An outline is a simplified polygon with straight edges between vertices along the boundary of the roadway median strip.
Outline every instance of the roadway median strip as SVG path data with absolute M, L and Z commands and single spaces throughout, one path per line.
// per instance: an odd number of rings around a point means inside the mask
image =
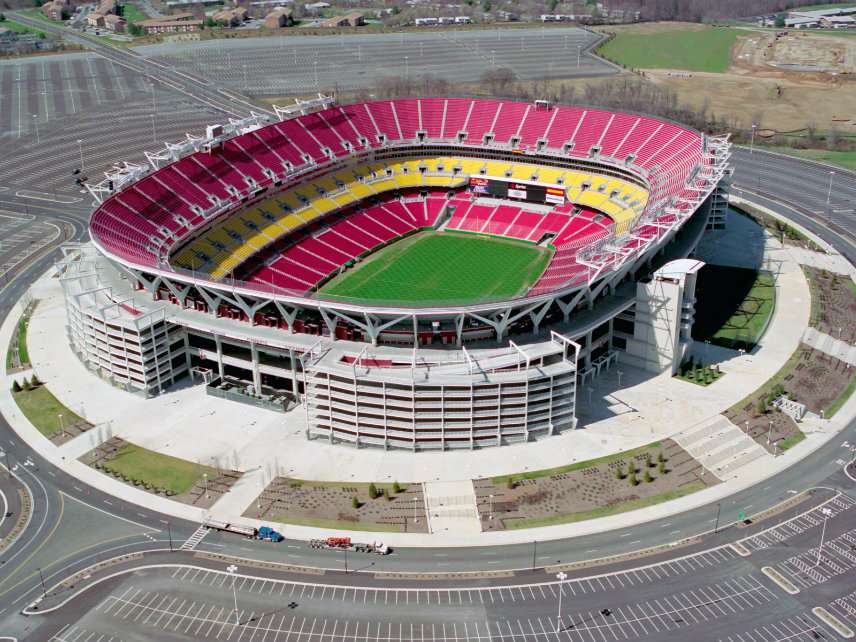
M 836 631 L 840 636 L 846 639 L 852 639 L 854 636 L 854 631 L 824 608 L 822 607 L 814 607 L 811 612 Z
M 797 587 L 782 575 L 774 568 L 769 566 L 766 566 L 761 569 L 764 574 L 786 592 L 792 595 L 797 595 L 800 591 Z

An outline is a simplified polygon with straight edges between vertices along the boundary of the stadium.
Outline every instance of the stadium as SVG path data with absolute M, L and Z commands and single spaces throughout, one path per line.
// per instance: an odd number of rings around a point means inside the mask
M 69 339 L 76 354 L 94 372 L 133 393 L 152 396 L 183 379 L 204 383 L 207 393 L 284 412 L 305 412 L 307 437 L 360 446 L 422 450 L 483 447 L 533 439 L 575 428 L 577 389 L 620 360 L 656 373 L 676 368 L 683 359 L 693 318 L 694 279 L 701 262 L 688 259 L 706 229 L 724 226 L 730 147 L 727 137 L 706 135 L 673 122 L 637 114 L 547 103 L 447 97 L 386 100 L 338 106 L 330 97 L 276 109 L 277 120 L 259 115 L 209 127 L 204 137 L 192 137 L 148 155 L 150 167 L 126 163 L 89 188 L 97 202 L 90 223 L 91 244 L 68 247 L 60 268 L 67 306 Z

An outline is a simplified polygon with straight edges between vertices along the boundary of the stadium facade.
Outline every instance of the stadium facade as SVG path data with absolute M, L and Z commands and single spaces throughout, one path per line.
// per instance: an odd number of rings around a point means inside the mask
M 151 168 L 124 164 L 89 189 L 99 202 L 90 221 L 91 244 L 69 246 L 58 268 L 66 297 L 70 345 L 89 369 L 132 392 L 153 396 L 186 376 L 204 383 L 208 393 L 282 411 L 302 403 L 308 437 L 361 445 L 419 450 L 490 446 L 552 434 L 576 427 L 577 389 L 620 360 L 655 372 L 678 367 L 688 346 L 698 262 L 686 260 L 707 228 L 724 226 L 730 144 L 726 137 L 711 137 L 666 120 L 634 114 L 549 104 L 463 98 L 404 99 L 336 106 L 327 96 L 277 111 L 278 120 L 257 116 L 208 128 L 205 137 L 191 138 L 148 155 Z M 442 281 L 428 298 L 383 278 L 383 252 L 419 235 L 468 236 L 497 242 L 490 251 L 524 246 L 546 258 L 533 278 L 501 294 L 457 290 L 453 261 L 426 268 Z M 369 289 L 350 296 L 340 285 L 358 272 Z

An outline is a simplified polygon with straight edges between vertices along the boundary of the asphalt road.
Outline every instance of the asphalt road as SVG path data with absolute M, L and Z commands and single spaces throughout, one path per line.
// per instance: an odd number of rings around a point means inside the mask
M 161 515 L 84 486 L 42 460 L 17 438 L 5 422 L 0 421 L 0 443 L 34 498 L 34 514 L 26 533 L 0 556 L 4 573 L 0 580 L 0 632 L 13 631 L 24 639 L 46 639 L 41 631 L 37 637 L 24 637 L 25 628 L 55 626 L 55 621 L 21 617 L 16 612 L 41 593 L 42 581 L 49 587 L 67 575 L 112 554 L 168 547 L 170 534 L 175 543 L 185 540 L 197 526 Z M 824 486 L 852 492 L 854 482 L 842 475 L 839 460 L 850 454 L 844 445 L 856 442 L 856 428 L 853 424 L 808 458 L 757 487 L 736 494 L 720 506 L 703 507 L 660 522 L 584 538 L 517 546 L 444 550 L 428 549 L 402 549 L 344 577 L 345 583 L 361 583 L 378 571 L 431 571 L 527 569 L 634 551 L 711 530 L 716 514 L 722 512 L 722 524 L 730 524 L 740 510 L 756 513 L 806 488 Z M 831 192 L 828 187 L 831 169 L 823 165 L 759 152 L 736 151 L 734 188 L 757 193 L 762 201 L 811 228 L 853 259 L 856 221 L 848 207 L 856 195 L 856 174 L 835 169 Z M 227 535 L 209 534 L 196 550 L 326 568 L 342 569 L 344 560 L 340 554 L 309 549 L 301 542 L 288 540 L 277 546 L 247 541 Z M 0 192 L 0 209 L 72 225 L 76 239 L 85 237 L 86 203 L 58 204 Z M 0 289 L 0 318 L 4 318 L 26 289 L 51 264 L 53 256 L 44 256 L 18 269 Z M 163 75 L 189 97 L 211 107 L 213 88 L 170 70 Z M 771 618 L 807 617 L 801 605 L 778 599 Z M 98 44 L 92 46 L 102 55 L 121 64 L 135 65 L 134 54 Z M 654 630 L 653 622 L 664 616 L 652 611 L 648 636 L 657 639 L 686 639 L 686 631 Z M 414 639 L 402 628 L 397 636 L 355 630 L 341 639 Z M 752 634 L 741 615 L 723 634 L 744 630 L 742 640 L 787 638 Z M 609 625 L 590 629 L 591 640 L 619 639 L 617 629 Z M 528 637 L 527 629 L 492 629 L 487 624 L 489 637 Z M 217 109 L 239 109 L 243 99 L 221 101 L 222 93 L 214 92 Z M 708 537 L 701 546 L 710 546 L 735 536 L 736 528 Z M 470 621 L 432 616 L 434 639 L 450 639 L 445 630 L 439 638 L 436 633 L 436 623 Z M 844 589 L 831 578 L 822 583 L 839 600 Z M 156 586 L 167 595 L 177 590 L 163 577 Z M 840 520 L 842 533 L 854 527 L 849 513 Z M 616 590 L 629 609 L 634 608 L 624 587 Z M 758 574 L 740 567 L 733 572 L 742 578 Z M 313 627 L 308 634 L 298 633 L 296 639 L 311 639 L 319 633 Z M 140 73 L 158 72 L 144 63 Z M 465 636 L 474 640 L 485 636 L 479 631 L 474 638 L 468 629 Z M 62 636 L 57 640 L 77 640 L 81 635 Z M 791 631 L 790 640 L 808 633 Z M 671 596 L 670 587 L 663 586 L 662 596 Z M 535 617 L 544 620 L 546 614 L 534 609 Z M 755 607 L 752 622 L 761 622 Z M 71 609 L 76 617 L 84 610 Z

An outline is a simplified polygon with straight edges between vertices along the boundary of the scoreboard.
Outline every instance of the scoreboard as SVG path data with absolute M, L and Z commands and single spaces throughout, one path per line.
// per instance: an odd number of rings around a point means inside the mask
M 565 205 L 565 191 L 563 187 L 536 183 L 531 181 L 523 181 L 483 176 L 470 176 L 470 188 L 473 193 L 497 198 L 519 200 L 541 204 L 550 204 Z

